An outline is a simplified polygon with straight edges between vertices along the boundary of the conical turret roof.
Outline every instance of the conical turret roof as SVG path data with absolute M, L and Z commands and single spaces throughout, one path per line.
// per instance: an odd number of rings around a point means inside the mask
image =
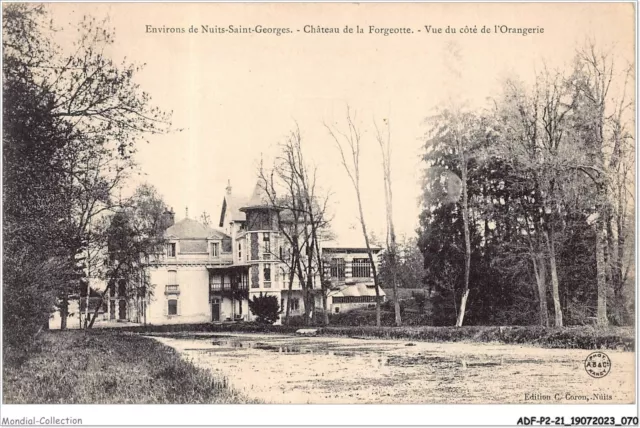
M 270 199 L 265 190 L 264 187 L 260 181 L 258 181 L 255 187 L 251 197 L 247 203 L 242 207 L 240 207 L 240 211 L 245 211 L 248 209 L 264 208 L 268 208 L 275 209 L 276 207 L 271 203 Z

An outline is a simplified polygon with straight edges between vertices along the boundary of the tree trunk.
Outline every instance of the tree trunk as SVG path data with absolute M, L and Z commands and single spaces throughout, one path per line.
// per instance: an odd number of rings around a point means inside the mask
M 68 310 L 69 301 L 68 303 L 68 297 L 65 295 L 62 299 L 59 312 L 60 312 L 61 322 L 60 329 L 62 330 L 66 330 L 67 326 Z
M 622 260 L 624 251 L 620 244 L 621 240 L 620 233 L 620 227 L 619 212 L 611 214 L 607 226 L 607 242 L 610 258 L 611 284 L 613 292 L 613 302 L 615 317 L 618 324 L 623 324 L 626 318 L 623 295 L 622 297 L 623 285 L 622 272 L 623 264 Z
M 537 285 L 537 289 L 539 298 L 539 308 L 540 324 L 545 327 L 549 327 L 549 320 L 546 296 L 546 268 L 544 258 L 540 255 L 532 255 L 531 258 L 532 258 Z
M 326 287 L 324 267 L 324 263 L 322 257 L 319 246 L 319 240 L 317 236 L 317 230 L 314 226 L 312 230 L 314 239 L 316 255 L 318 263 L 318 268 L 321 286 L 322 299 L 323 311 L 323 323 L 325 326 L 329 325 L 329 314 L 327 308 L 327 292 Z
M 463 323 L 464 319 L 465 312 L 467 300 L 468 299 L 469 291 L 467 288 L 463 293 L 461 297 L 460 309 L 458 315 L 458 317 L 456 323 L 456 327 L 461 327 Z
M 464 153 L 460 147 L 462 186 L 462 211 L 465 246 L 465 253 L 464 276 L 463 290 L 460 307 L 456 324 L 457 327 L 461 327 L 463 324 L 465 313 L 467 300 L 469 293 L 469 285 L 471 254 L 470 233 L 469 226 L 468 205 L 467 182 L 467 167 Z
M 402 322 L 401 311 L 400 301 L 398 292 L 396 267 L 395 266 L 395 260 L 394 262 L 394 266 L 393 279 L 392 277 L 393 283 L 393 287 L 395 300 L 394 304 L 395 322 L 396 326 L 398 327 L 402 326 Z
M 309 317 L 309 309 L 307 304 L 308 296 L 307 282 L 305 280 L 304 275 L 302 270 L 302 266 L 299 258 L 297 258 L 296 263 L 296 267 L 298 274 L 298 278 L 301 286 L 303 298 L 304 310 L 304 318 L 303 316 L 304 325 L 308 325 Z
M 292 252 L 292 261 L 291 268 L 289 274 L 288 288 L 287 297 L 287 301 L 285 315 L 285 325 L 289 325 L 290 309 L 291 305 L 292 287 L 294 279 L 295 274 L 294 269 L 296 265 L 296 259 L 295 252 Z
M 617 284 L 614 284 L 614 292 L 616 300 L 616 304 L 621 312 L 621 323 L 626 324 L 629 317 L 626 306 L 625 307 L 626 301 L 624 297 L 624 285 L 626 281 L 626 276 L 624 273 L 625 243 L 626 236 L 625 235 L 625 214 L 624 203 L 622 197 L 623 192 L 620 190 L 619 195 L 618 210 L 616 218 L 616 232 L 617 258 L 618 256 L 616 269 L 619 276 L 619 280 Z
M 390 177 L 390 172 L 388 169 L 385 175 L 387 219 L 388 225 L 389 242 L 388 244 L 391 254 L 391 260 L 392 278 L 394 297 L 394 303 L 395 323 L 399 328 L 402 324 L 400 303 L 397 284 L 397 249 L 395 231 L 393 221 L 391 184 Z
M 547 247 L 549 257 L 552 287 L 552 294 L 554 306 L 554 319 L 556 327 L 563 327 L 563 321 L 562 310 L 559 293 L 559 281 L 557 271 L 555 248 L 553 237 L 553 228 L 551 225 L 551 236 L 546 229 L 543 231 Z
M 113 285 L 112 281 L 108 281 L 107 286 L 101 297 L 101 299 L 99 303 L 96 307 L 87 328 L 89 329 L 92 328 L 95 321 L 97 317 L 99 310 L 101 307 L 105 297 L 109 295 L 110 290 Z M 118 310 L 118 308 L 115 309 Z
M 606 277 L 605 256 L 606 234 L 606 229 L 601 215 L 600 217 L 596 222 L 596 259 L 597 281 L 597 322 L 598 326 L 608 326 L 607 309 L 607 286 Z
M 381 317 L 380 296 L 378 278 L 376 266 L 371 249 L 370 244 L 363 213 L 362 205 L 359 188 L 356 188 L 357 196 L 360 218 L 361 226 L 365 242 L 372 271 L 374 278 L 374 282 L 376 297 L 376 326 L 381 328 Z

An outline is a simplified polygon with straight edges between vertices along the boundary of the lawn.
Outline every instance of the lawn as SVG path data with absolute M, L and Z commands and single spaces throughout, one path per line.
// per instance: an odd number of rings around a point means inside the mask
M 111 404 L 124 403 L 192 403 L 246 403 L 251 401 L 229 388 L 225 378 L 215 377 L 208 371 L 200 369 L 181 359 L 174 350 L 153 340 L 129 333 L 113 331 L 57 331 L 44 334 L 37 349 L 26 358 L 19 361 L 12 359 L 11 350 L 4 348 L 3 382 L 4 404 L 19 403 L 42 404 L 65 403 Z

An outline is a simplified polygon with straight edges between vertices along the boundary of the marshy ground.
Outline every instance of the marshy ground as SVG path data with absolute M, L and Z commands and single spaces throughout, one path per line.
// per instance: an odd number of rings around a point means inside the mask
M 635 399 L 635 353 L 607 350 L 612 366 L 610 373 L 604 378 L 594 379 L 585 372 L 584 361 L 592 350 L 570 349 L 546 349 L 541 347 L 469 342 L 437 343 L 331 337 L 299 337 L 290 335 L 185 333 L 153 335 L 155 339 L 175 349 L 186 360 L 218 377 L 227 378 L 231 388 L 249 398 L 271 403 L 535 403 L 543 404 L 562 403 L 588 404 L 599 403 L 633 403 Z

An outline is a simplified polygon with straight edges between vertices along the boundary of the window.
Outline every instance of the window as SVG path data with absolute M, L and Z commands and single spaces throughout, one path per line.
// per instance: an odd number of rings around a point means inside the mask
M 331 278 L 335 278 L 340 280 L 345 278 L 345 260 L 342 258 L 332 258 L 330 262 L 330 270 Z
M 352 264 L 352 277 L 357 278 L 369 278 L 371 275 L 371 266 L 368 258 L 354 258 Z
M 176 285 L 178 284 L 177 277 L 177 271 L 173 270 L 169 270 L 168 273 L 168 285 Z
M 172 300 L 168 300 L 168 315 L 177 315 L 177 300 L 173 299 Z
M 242 259 L 242 243 L 240 242 L 238 242 L 238 260 L 241 261 Z
M 169 243 L 167 246 L 167 256 L 170 257 L 176 257 L 176 244 L 174 243 Z
M 222 289 L 222 280 L 221 276 L 211 276 L 210 287 L 210 289 L 215 292 L 216 291 L 221 291 Z
M 335 313 L 339 313 L 340 312 L 340 308 L 339 307 L 335 307 Z
M 290 309 L 293 311 L 299 311 L 300 307 L 299 303 L 300 303 L 298 298 L 292 298 L 290 302 Z
M 332 300 L 334 304 L 343 303 L 371 303 L 376 301 L 376 296 L 334 296 Z M 381 301 L 383 300 L 381 295 Z
M 211 243 L 211 256 L 214 257 L 219 257 L 219 243 L 217 242 L 213 242 L 215 243 Z
M 283 261 L 284 261 L 284 253 L 283 248 L 284 247 L 280 246 L 279 251 L 279 259 Z
M 267 288 L 271 286 L 270 281 L 271 283 L 271 266 L 267 264 L 267 265 L 264 266 L 263 270 L 264 280 L 264 284 L 265 288 Z
M 225 253 L 232 253 L 232 239 L 228 238 L 223 238 L 222 243 L 222 252 Z
M 270 235 L 268 232 L 263 234 L 263 245 L 264 251 L 262 251 L 266 254 L 270 254 L 271 252 L 271 248 Z

